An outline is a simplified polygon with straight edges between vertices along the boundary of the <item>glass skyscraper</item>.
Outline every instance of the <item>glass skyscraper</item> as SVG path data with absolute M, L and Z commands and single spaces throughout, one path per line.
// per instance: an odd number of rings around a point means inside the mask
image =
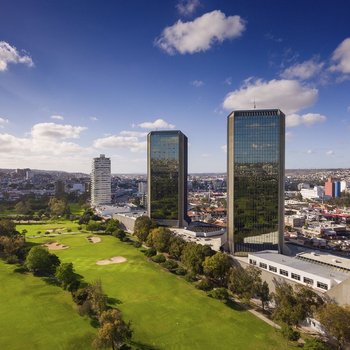
M 285 155 L 285 116 L 279 109 L 265 110 L 255 110 L 234 111 L 228 117 L 228 140 L 227 144 L 228 174 L 228 190 L 227 211 L 228 215 L 227 226 L 228 240 L 230 252 L 239 255 L 245 255 L 249 252 L 264 250 L 276 250 L 282 253 L 283 245 L 284 219 L 284 177 Z
M 153 131 L 148 134 L 148 201 L 148 216 L 162 225 L 182 227 L 187 225 L 186 218 L 187 220 L 187 137 L 180 131 Z

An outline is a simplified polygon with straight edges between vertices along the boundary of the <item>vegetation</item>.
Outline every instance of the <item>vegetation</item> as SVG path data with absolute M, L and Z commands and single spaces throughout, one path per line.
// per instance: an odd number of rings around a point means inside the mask
M 26 259 L 25 264 L 29 271 L 33 272 L 34 274 L 41 275 L 47 275 L 54 274 L 58 265 L 59 267 L 60 261 L 56 255 L 49 253 L 47 249 L 41 246 L 34 246 L 29 252 Z
M 150 232 L 150 231 L 155 225 L 149 217 L 145 216 L 141 216 L 136 219 L 134 229 L 134 235 L 140 240 L 138 241 L 144 242 L 146 241 Z
M 203 268 L 204 272 L 208 277 L 213 279 L 218 285 L 223 286 L 227 285 L 227 279 L 229 271 L 233 264 L 232 258 L 228 255 L 224 253 L 218 252 L 212 256 L 207 256 L 203 263 Z

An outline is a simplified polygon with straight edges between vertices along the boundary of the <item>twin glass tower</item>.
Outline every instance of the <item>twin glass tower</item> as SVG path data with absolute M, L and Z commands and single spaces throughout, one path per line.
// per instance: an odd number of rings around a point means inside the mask
M 234 255 L 247 255 L 248 253 L 267 249 L 282 252 L 283 248 L 284 216 L 284 180 L 285 158 L 285 115 L 278 109 L 259 110 L 248 110 L 234 111 L 228 116 L 227 139 L 227 227 L 228 249 Z M 179 131 L 155 131 L 148 134 L 148 215 L 162 225 L 182 227 L 187 225 L 187 137 Z

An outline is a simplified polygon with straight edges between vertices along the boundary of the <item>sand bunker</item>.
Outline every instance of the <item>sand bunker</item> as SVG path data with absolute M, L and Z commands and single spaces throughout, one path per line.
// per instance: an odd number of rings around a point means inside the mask
M 51 243 L 47 243 L 42 245 L 50 250 L 61 250 L 69 248 L 69 246 L 63 245 L 59 243 L 55 242 Z
M 101 260 L 96 262 L 97 265 L 104 265 L 115 264 L 122 263 L 127 261 L 127 259 L 121 256 L 117 256 L 109 259 Z
M 89 237 L 87 238 L 90 243 L 95 243 L 93 244 L 101 242 L 101 238 L 96 236 L 91 236 L 93 237 Z

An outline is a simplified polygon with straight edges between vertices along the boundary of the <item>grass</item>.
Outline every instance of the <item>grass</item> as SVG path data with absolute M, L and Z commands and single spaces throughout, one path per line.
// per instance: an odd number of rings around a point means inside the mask
M 22 230 L 26 229 L 28 233 L 26 234 L 27 238 L 32 237 L 30 236 L 44 235 L 45 232 L 48 231 L 51 233 L 67 233 L 67 230 L 70 229 L 74 232 L 78 232 L 78 227 L 80 226 L 77 222 L 73 222 L 69 220 L 63 219 L 58 219 L 54 220 L 51 220 L 44 223 L 22 224 L 17 224 L 16 227 L 17 231 L 22 232 Z M 52 230 L 56 230 L 56 232 L 51 232 Z M 39 230 L 42 233 L 38 234 Z
M 110 236 L 101 236 L 103 242 L 95 244 L 89 243 L 84 234 L 62 235 L 55 237 L 56 241 L 69 246 L 68 250 L 54 251 L 63 262 L 73 262 L 75 268 L 78 273 L 84 276 L 86 281 L 91 282 L 100 278 L 105 291 L 112 300 L 122 310 L 126 320 L 131 320 L 134 331 L 134 339 L 139 349 L 279 349 L 287 349 L 288 345 L 279 332 L 248 312 L 229 307 L 221 302 L 207 297 L 205 293 L 196 289 L 192 285 L 181 278 L 161 269 L 157 264 L 148 261 L 139 250 Z M 115 256 L 122 256 L 128 259 L 126 263 L 101 266 L 96 265 L 97 260 L 109 258 Z M 45 237 L 29 239 L 33 242 L 40 243 L 44 241 Z
M 1 278 L 0 297 L 0 327 L 1 331 L 0 342 L 0 349 L 7 349 L 16 350 L 29 349 L 44 350 L 48 349 L 67 350 L 85 350 L 90 349 L 90 344 L 96 332 L 91 326 L 89 320 L 79 316 L 69 293 L 58 287 L 47 284 L 40 278 L 27 274 L 15 273 L 13 265 L 7 265 L 0 261 L 0 274 Z

